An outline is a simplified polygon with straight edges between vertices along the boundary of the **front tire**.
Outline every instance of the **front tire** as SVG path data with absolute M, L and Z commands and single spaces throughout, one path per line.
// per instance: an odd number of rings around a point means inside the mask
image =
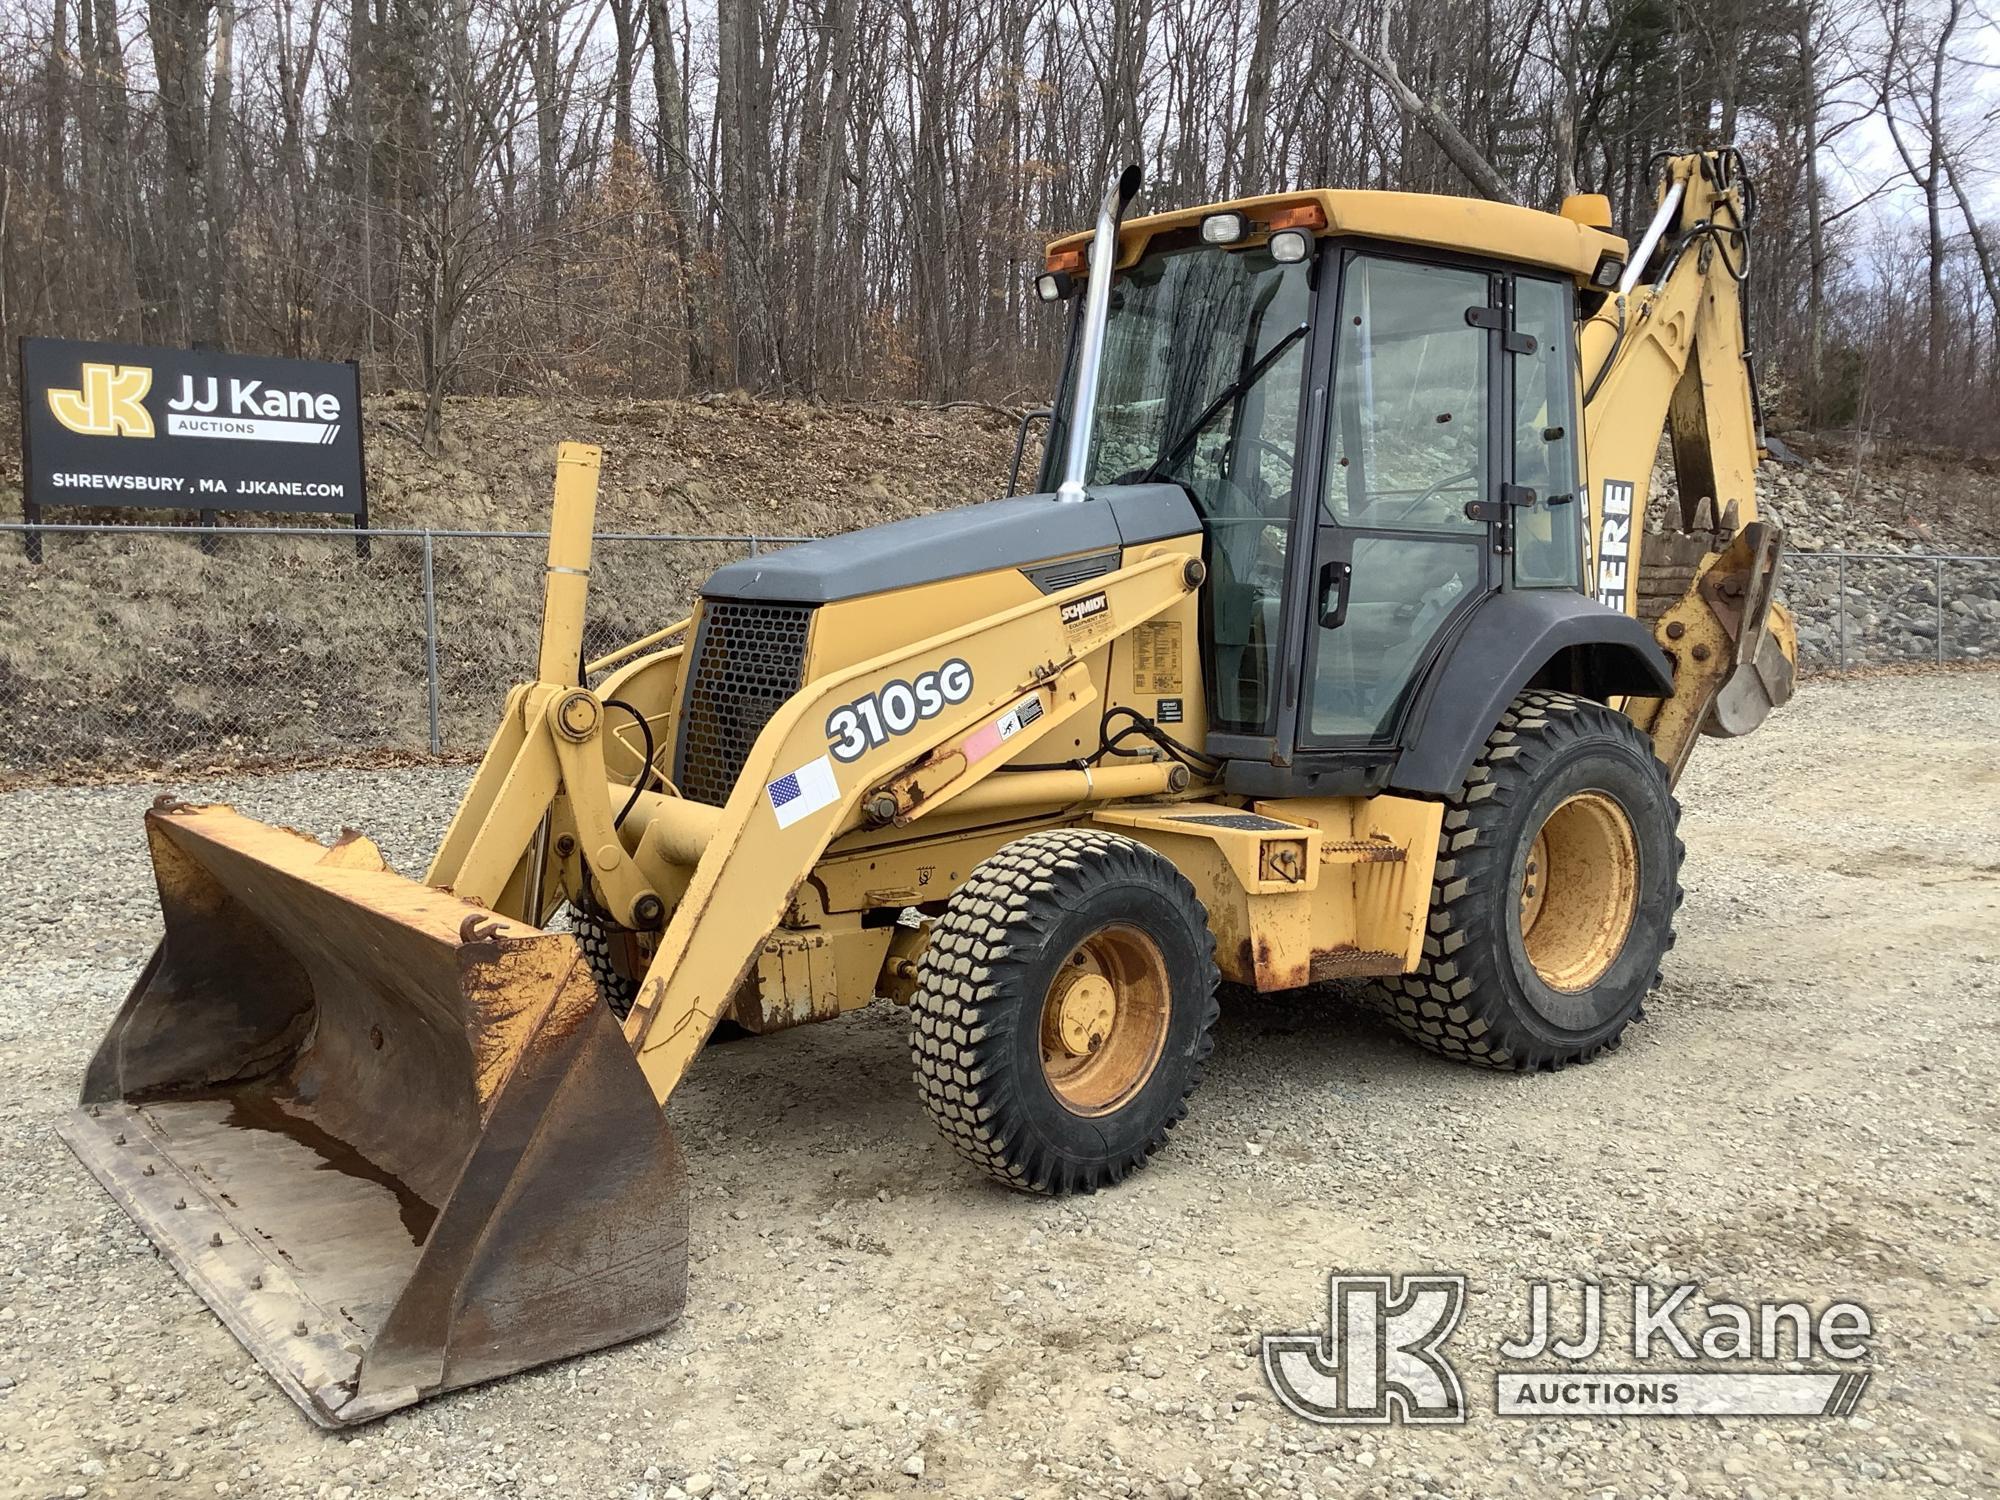
M 1423 957 L 1416 973 L 1383 982 L 1384 1010 L 1407 1035 L 1442 1055 L 1497 1069 L 1552 1069 L 1583 1062 L 1617 1046 L 1658 980 L 1680 898 L 1679 809 L 1649 739 L 1625 716 L 1589 700 L 1557 692 L 1529 691 L 1509 706 L 1444 815 Z
M 624 1021 L 633 1006 L 644 970 L 644 960 L 637 943 L 637 935 L 614 922 L 609 914 L 591 902 L 573 900 L 568 904 L 571 928 L 607 1006 L 619 1021 Z
M 1219 979 L 1206 915 L 1189 883 L 1165 857 L 1132 839 L 1093 829 L 1062 829 L 1028 835 L 981 863 L 952 898 L 929 938 L 912 1001 L 911 1043 L 920 1098 L 958 1153 L 1004 1183 L 1036 1193 L 1092 1192 L 1141 1166 L 1185 1113 L 1210 1051 Z

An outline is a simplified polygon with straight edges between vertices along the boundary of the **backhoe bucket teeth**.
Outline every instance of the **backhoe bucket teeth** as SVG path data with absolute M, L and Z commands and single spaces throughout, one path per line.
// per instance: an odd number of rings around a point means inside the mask
M 511 921 L 389 871 L 369 842 L 349 834 L 331 848 L 225 808 L 159 805 L 147 820 L 166 933 L 89 1066 L 81 1105 L 60 1128 L 77 1155 L 291 1397 L 324 1426 L 360 1423 L 433 1394 L 650 1333 L 674 1321 L 686 1300 L 686 1176 L 677 1143 L 572 938 Z

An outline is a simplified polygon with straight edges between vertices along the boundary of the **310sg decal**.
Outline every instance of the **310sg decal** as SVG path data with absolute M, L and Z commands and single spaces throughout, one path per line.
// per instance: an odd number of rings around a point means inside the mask
M 834 709 L 827 718 L 826 729 L 830 753 L 841 762 L 853 762 L 870 749 L 886 744 L 890 737 L 906 734 L 919 722 L 935 717 L 945 706 L 965 702 L 973 688 L 973 673 L 968 663 L 955 657 L 936 669 L 920 673 L 913 681 L 893 680 L 878 690 Z

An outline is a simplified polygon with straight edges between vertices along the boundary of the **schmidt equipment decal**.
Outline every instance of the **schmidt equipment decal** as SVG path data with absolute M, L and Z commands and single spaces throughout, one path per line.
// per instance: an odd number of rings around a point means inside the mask
M 1635 486 L 1629 481 L 1605 480 L 1603 488 L 1603 499 L 1596 557 L 1597 599 L 1602 603 L 1621 612 L 1625 610 L 1628 591 L 1628 565 Z
M 204 511 L 263 510 L 365 516 L 357 366 L 353 365 L 31 337 L 22 341 L 22 416 L 27 505 L 38 506 L 164 507 Z

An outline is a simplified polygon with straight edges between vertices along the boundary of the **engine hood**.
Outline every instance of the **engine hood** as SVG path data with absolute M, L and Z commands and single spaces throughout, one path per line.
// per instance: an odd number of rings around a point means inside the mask
M 826 604 L 1009 567 L 1025 566 L 1079 553 L 1119 548 L 1193 534 L 1202 529 L 1200 515 L 1179 485 L 1099 486 L 1087 502 L 1058 503 L 1051 494 L 1020 496 L 951 509 L 797 545 L 725 565 L 711 576 L 702 593 L 710 599 Z

